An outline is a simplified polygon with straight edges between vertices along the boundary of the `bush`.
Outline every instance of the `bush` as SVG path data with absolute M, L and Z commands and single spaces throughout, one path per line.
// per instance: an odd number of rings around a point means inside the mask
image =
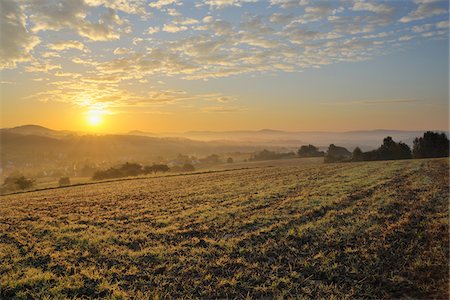
M 234 162 L 233 158 L 229 157 L 228 158 L 226 162 L 229 163 L 233 163 Z
M 69 177 L 61 177 L 59 180 L 59 186 L 67 186 L 71 184 L 70 179 Z

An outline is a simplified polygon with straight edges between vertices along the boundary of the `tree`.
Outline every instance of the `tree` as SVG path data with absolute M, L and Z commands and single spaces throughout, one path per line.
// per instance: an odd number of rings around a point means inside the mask
M 411 151 L 408 145 L 401 142 L 397 143 L 393 141 L 392 137 L 388 136 L 383 140 L 383 144 L 377 149 L 376 160 L 385 160 L 404 159 L 408 159 L 412 158 Z
M 180 165 L 193 163 L 192 162 L 193 159 L 187 155 L 179 154 L 178 155 L 175 159 L 176 164 Z
M 445 157 L 449 157 L 449 140 L 445 133 L 440 133 L 429 131 L 424 133 L 423 137 L 416 138 L 413 143 L 413 154 L 414 158 L 422 158 Z
M 233 158 L 229 157 L 228 158 L 226 162 L 229 163 L 233 163 L 234 162 Z
M 81 169 L 79 175 L 84 177 L 88 177 L 91 176 L 97 171 L 95 167 L 91 165 L 85 164 Z
M 190 172 L 195 171 L 195 167 L 191 164 L 187 163 L 183 165 L 182 170 L 182 171 L 186 172 Z
M 34 180 L 24 177 L 26 176 L 21 175 L 18 175 L 14 176 L 6 177 L 3 185 L 5 189 L 10 190 L 20 189 L 22 190 L 31 188 L 34 184 Z
M 100 180 L 116 178 L 123 177 L 127 176 L 120 170 L 115 168 L 114 168 L 110 168 L 106 170 L 100 170 L 95 172 L 92 177 L 93 180 Z
M 151 166 L 145 166 L 143 170 L 143 171 L 145 174 L 161 172 L 168 172 L 170 169 L 167 165 L 163 164 L 154 164 Z
M 141 165 L 136 163 L 128 163 L 128 162 L 124 164 L 114 168 L 110 168 L 106 170 L 101 171 L 101 170 L 94 173 L 92 177 L 93 180 L 97 180 L 110 179 L 131 176 L 136 176 L 143 173 L 143 170 Z
M 362 150 L 358 147 L 357 147 L 353 150 L 352 157 L 352 161 L 360 161 L 364 160 L 363 154 Z
M 324 156 L 324 152 L 323 151 L 319 151 L 318 148 L 310 144 L 308 145 L 302 145 L 297 152 L 298 156 L 303 157 L 320 157 Z
M 61 177 L 59 180 L 59 186 L 65 186 L 70 185 L 70 178 L 68 177 Z
M 283 159 L 286 158 L 295 157 L 295 153 L 293 152 L 283 153 L 279 153 L 271 151 L 264 149 L 265 150 L 255 153 L 255 154 L 250 160 L 252 161 L 269 160 Z
M 392 138 L 388 136 L 383 140 L 383 144 L 378 148 L 374 150 L 366 152 L 362 152 L 359 147 L 355 148 L 352 155 L 352 161 L 364 161 L 387 160 L 404 159 L 408 159 L 412 158 L 411 151 L 410 147 L 406 144 L 401 142 L 395 142 Z
M 353 154 L 346 149 L 346 148 L 338 146 L 333 145 L 335 144 L 330 144 L 326 155 L 324 161 L 327 162 L 332 162 L 347 161 L 351 159 L 352 155 Z
M 136 176 L 142 173 L 142 167 L 140 164 L 134 163 L 129 163 L 127 162 L 121 166 L 120 169 L 124 174 L 126 176 Z
M 210 155 L 206 157 L 201 159 L 200 161 L 203 163 L 218 163 L 220 162 L 220 158 L 217 154 L 214 154 Z

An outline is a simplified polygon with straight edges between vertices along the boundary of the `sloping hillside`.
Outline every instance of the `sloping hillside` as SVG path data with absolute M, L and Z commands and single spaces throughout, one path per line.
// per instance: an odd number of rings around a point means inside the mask
M 0 298 L 79 298 L 83 297 L 140 298 L 261 298 L 288 297 L 337 299 L 392 298 L 448 299 L 448 159 L 381 162 L 274 167 L 102 183 L 0 197 Z

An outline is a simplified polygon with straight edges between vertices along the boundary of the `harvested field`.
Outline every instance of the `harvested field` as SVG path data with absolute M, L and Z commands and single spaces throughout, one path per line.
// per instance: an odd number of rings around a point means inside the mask
M 265 297 L 338 298 L 433 298 L 448 299 L 448 195 L 448 159 L 412 160 L 335 164 L 286 165 L 178 176 L 117 181 L 31 192 L 0 197 L 0 298 L 131 298 L 258 298 Z

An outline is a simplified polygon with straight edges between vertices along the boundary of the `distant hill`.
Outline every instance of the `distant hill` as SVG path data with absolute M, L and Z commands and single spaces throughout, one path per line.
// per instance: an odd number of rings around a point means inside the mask
M 61 137 L 69 134 L 73 134 L 76 132 L 66 131 L 68 130 L 60 131 L 59 131 L 51 129 L 38 125 L 21 125 L 23 126 L 19 126 L 11 128 L 6 128 L 0 129 L 1 132 L 14 133 L 12 134 L 31 135 L 40 136 L 55 137 Z
M 141 162 L 156 161 L 162 158 L 169 159 L 174 158 L 179 154 L 188 154 L 200 157 L 216 153 L 243 151 L 249 152 L 258 150 L 262 148 L 250 145 L 221 142 L 213 142 L 197 141 L 184 138 L 172 137 L 152 137 L 133 135 L 67 135 L 58 137 L 54 136 L 46 136 L 49 132 L 39 130 L 39 135 L 28 134 L 30 131 L 19 131 L 22 133 L 15 133 L 10 130 L 0 130 L 1 151 L 0 156 L 0 168 L 7 166 L 21 167 L 25 166 L 66 165 L 72 162 L 87 161 L 101 163 L 130 161 Z
M 396 141 L 402 141 L 411 145 L 414 138 L 422 135 L 423 131 L 378 130 L 364 131 L 334 132 L 291 132 L 267 129 L 255 131 L 226 131 L 222 132 L 204 131 L 194 131 L 168 136 L 149 136 L 150 132 L 132 131 L 127 134 L 92 135 L 66 131 L 58 131 L 36 125 L 25 125 L 0 130 L 1 153 L 0 158 L 1 168 L 7 165 L 22 166 L 33 166 L 37 165 L 67 163 L 73 161 L 115 162 L 120 161 L 152 161 L 161 158 L 170 159 L 180 154 L 194 155 L 200 157 L 214 153 L 247 152 L 260 151 L 264 149 L 284 152 L 297 150 L 301 145 L 310 144 L 318 146 L 323 150 L 331 144 L 346 147 L 351 152 L 357 145 L 365 151 L 379 147 L 385 137 L 390 135 Z
M 183 133 L 183 136 L 194 139 L 207 140 L 229 140 L 237 142 L 242 141 L 250 142 L 256 144 L 267 143 L 291 146 L 295 144 L 300 145 L 310 143 L 320 147 L 326 147 L 331 143 L 351 148 L 358 146 L 365 150 L 369 150 L 377 148 L 386 136 L 390 136 L 395 140 L 404 142 L 411 145 L 415 137 L 421 136 L 425 130 L 412 131 L 390 130 L 383 129 L 340 132 L 314 131 L 293 131 L 291 132 L 278 130 L 265 129 L 256 131 L 224 131 L 220 132 L 208 131 L 190 131 Z
M 130 131 L 126 134 L 131 135 L 148 136 L 159 136 L 158 134 L 150 132 L 146 132 L 138 130 L 134 130 Z

